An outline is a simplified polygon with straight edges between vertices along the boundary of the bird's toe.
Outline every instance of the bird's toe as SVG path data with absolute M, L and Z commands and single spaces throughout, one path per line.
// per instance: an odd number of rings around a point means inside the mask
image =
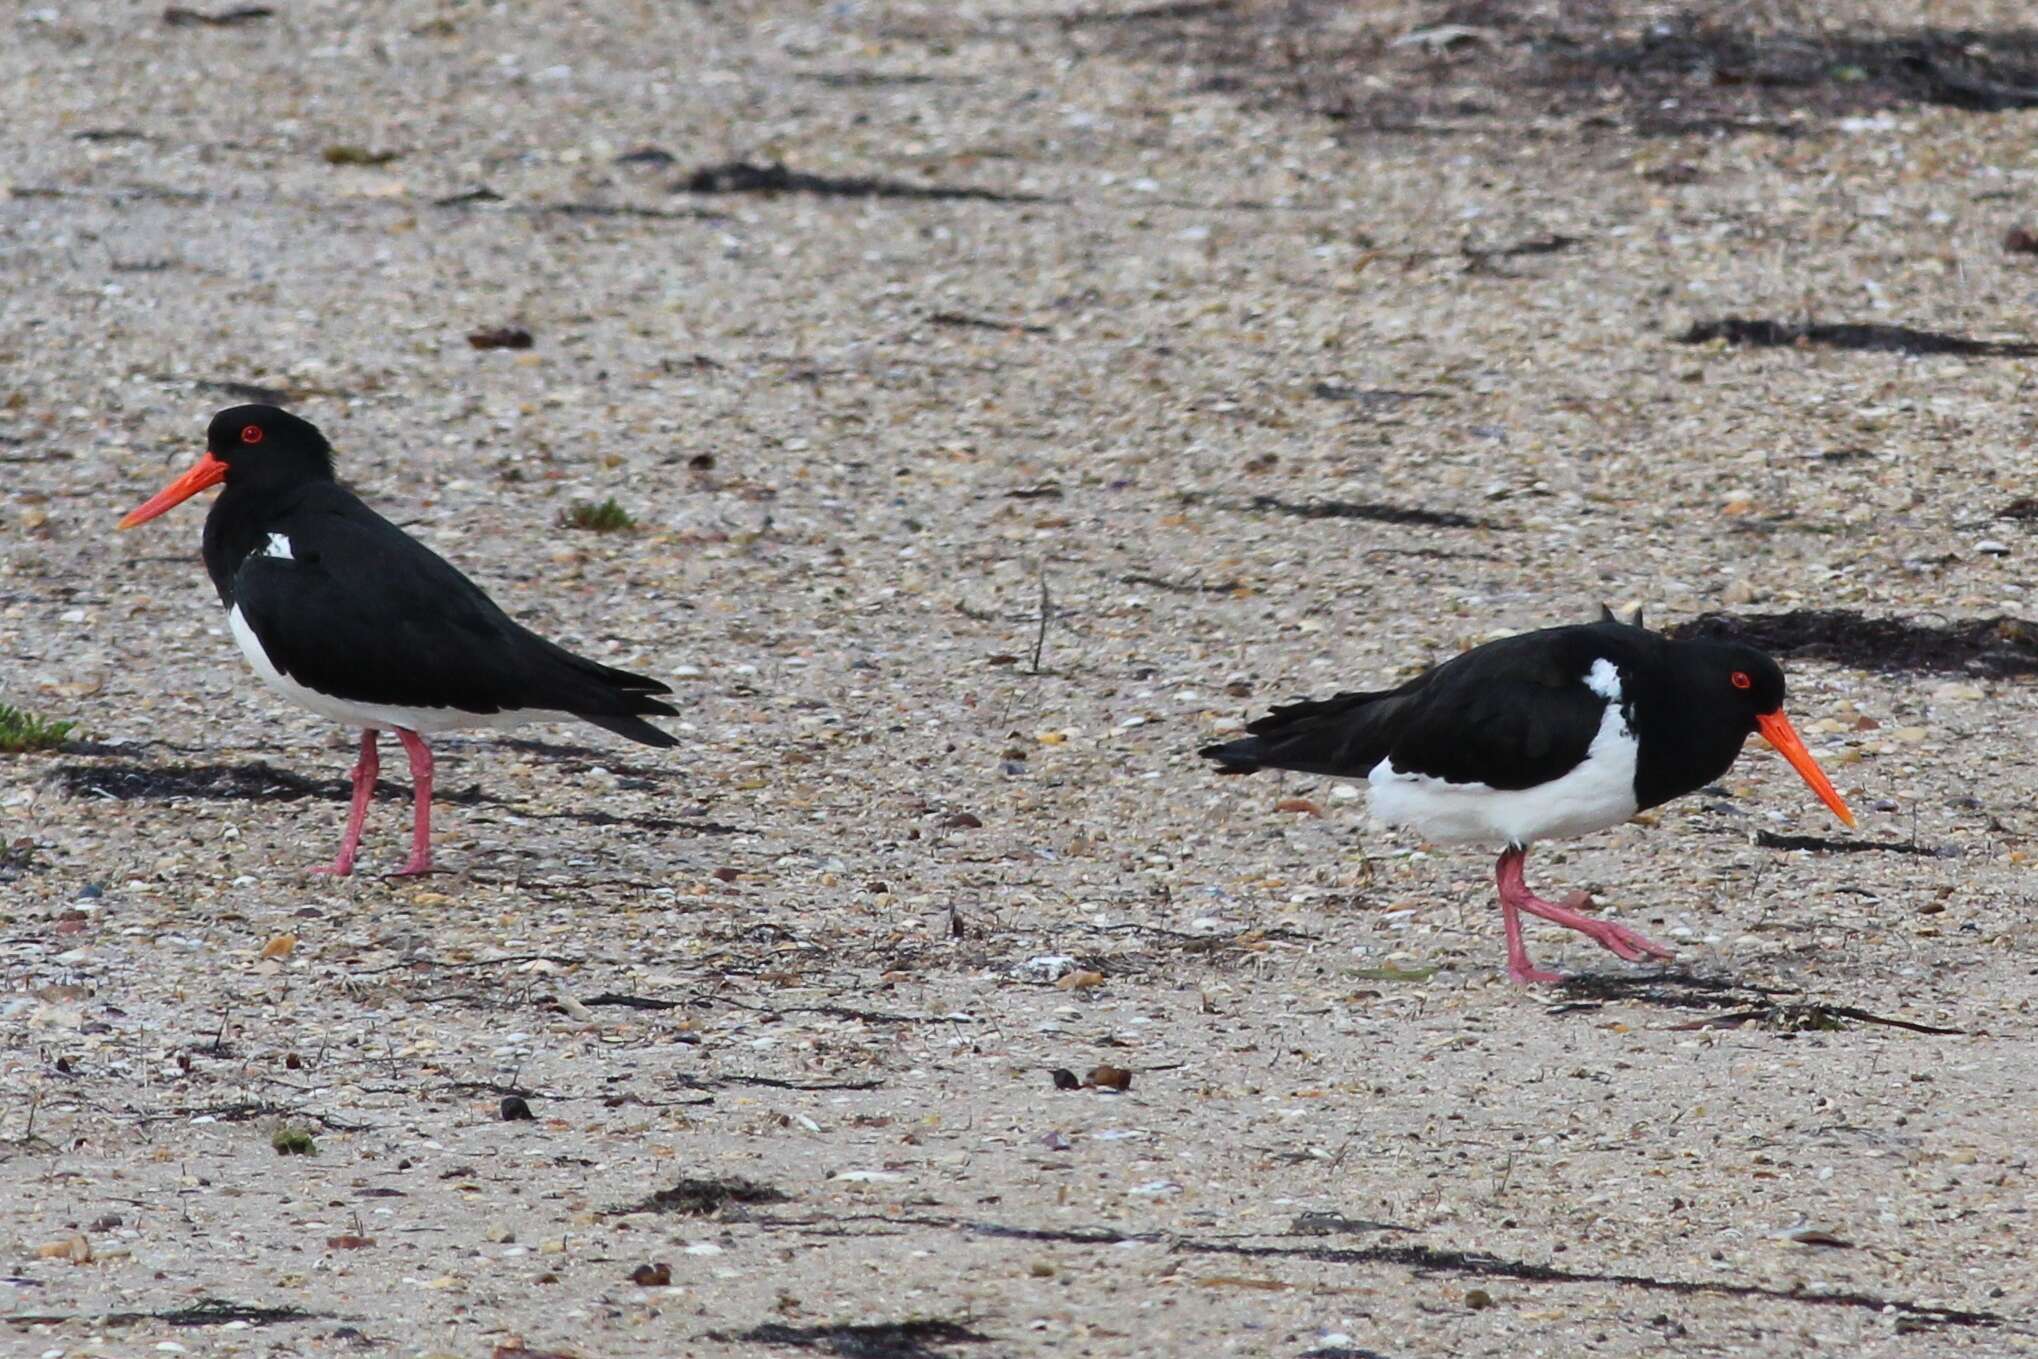
M 1653 959 L 1670 959 L 1675 957 L 1671 951 L 1639 934 L 1618 925 L 1607 923 L 1593 936 L 1601 945 L 1628 962 L 1644 962 Z

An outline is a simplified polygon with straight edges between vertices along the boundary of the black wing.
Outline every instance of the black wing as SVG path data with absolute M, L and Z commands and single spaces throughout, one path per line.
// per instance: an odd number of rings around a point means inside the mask
M 244 556 L 232 579 L 232 597 L 277 669 L 309 688 L 347 700 L 399 707 L 447 707 L 480 715 L 528 708 L 566 712 L 647 744 L 674 746 L 675 739 L 640 719 L 642 715 L 676 715 L 676 710 L 651 696 L 670 691 L 663 683 L 578 657 L 517 624 L 453 566 L 342 491 L 340 496 L 303 504 L 265 527 L 289 541 L 289 557 L 257 549 Z
M 1249 726 L 1250 737 L 1200 752 L 1239 774 L 1266 766 L 1359 779 L 1388 756 L 1396 769 L 1460 783 L 1484 783 L 1500 789 L 1522 789 L 1558 778 L 1583 759 L 1603 719 L 1605 701 L 1582 682 L 1596 654 L 1590 644 L 1606 625 L 1547 630 L 1499 640 L 1468 651 L 1395 690 L 1349 694 L 1281 707 Z

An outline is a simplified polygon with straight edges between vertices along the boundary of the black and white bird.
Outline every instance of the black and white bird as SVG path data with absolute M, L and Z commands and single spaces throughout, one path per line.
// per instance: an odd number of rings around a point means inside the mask
M 1525 853 L 1539 840 L 1587 835 L 1711 783 L 1729 769 L 1749 735 L 1760 732 L 1846 825 L 1854 818 L 1782 712 L 1785 676 L 1771 657 L 1742 644 L 1674 640 L 1606 614 L 1600 623 L 1543 629 L 1486 643 L 1437 666 L 1396 688 L 1285 705 L 1247 726 L 1248 737 L 1200 750 L 1229 775 L 1272 768 L 1367 780 L 1373 817 L 1386 825 L 1412 828 L 1430 841 L 1499 844 L 1497 880 L 1512 979 L 1524 983 L 1561 980 L 1532 966 L 1523 943 L 1520 911 L 1566 925 L 1629 961 L 1671 957 L 1670 951 L 1619 925 L 1579 912 L 1584 896 L 1562 905 L 1535 897 L 1523 880 Z
M 350 874 L 379 768 L 377 734 L 394 728 L 408 754 L 414 785 L 414 841 L 401 875 L 430 872 L 430 805 L 434 762 L 423 736 L 464 727 L 506 727 L 533 720 L 581 719 L 648 746 L 672 747 L 677 740 L 643 718 L 678 713 L 654 696 L 671 692 L 663 683 L 576 656 L 514 622 L 457 569 L 372 510 L 335 479 L 332 449 L 315 425 L 271 405 L 243 405 L 219 412 L 209 424 L 205 452 L 190 469 L 119 522 L 122 530 L 146 522 L 208 487 L 224 484 L 205 521 L 202 558 L 227 614 L 230 630 L 257 675 L 276 691 L 316 713 L 363 730 L 349 818 L 338 857 L 318 873 Z

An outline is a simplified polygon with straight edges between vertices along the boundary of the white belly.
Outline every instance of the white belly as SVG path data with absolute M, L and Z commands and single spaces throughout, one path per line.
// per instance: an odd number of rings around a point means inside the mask
M 1583 835 L 1623 823 L 1639 809 L 1634 790 L 1638 743 L 1622 715 L 1619 701 L 1608 702 L 1605 715 L 1582 763 L 1555 780 L 1526 789 L 1500 790 L 1483 783 L 1458 783 L 1394 769 L 1387 758 L 1369 772 L 1371 812 L 1381 824 L 1411 828 L 1431 841 L 1500 843 L 1525 847 L 1538 840 Z
M 481 715 L 450 708 L 403 708 L 343 699 L 314 691 L 277 670 L 237 605 L 228 614 L 229 628 L 253 670 L 268 686 L 300 706 L 347 725 L 385 729 L 404 728 L 420 735 L 463 728 L 510 728 L 532 720 L 566 719 L 571 715 L 540 710 L 520 710 Z

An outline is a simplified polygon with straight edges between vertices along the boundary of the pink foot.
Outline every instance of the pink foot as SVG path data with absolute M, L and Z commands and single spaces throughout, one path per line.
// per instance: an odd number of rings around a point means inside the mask
M 1525 963 L 1518 967 L 1511 959 L 1507 970 L 1511 981 L 1519 985 L 1542 984 L 1556 984 L 1565 980 L 1564 975 L 1560 973 L 1539 969 Z
M 1519 983 L 1561 981 L 1560 975 L 1538 971 L 1529 964 L 1521 936 L 1518 912 L 1524 911 L 1579 932 L 1628 962 L 1674 959 L 1672 951 L 1623 926 L 1580 912 L 1592 902 L 1586 893 L 1573 893 L 1561 904 L 1538 898 L 1527 888 L 1523 873 L 1525 851 L 1511 848 L 1501 856 L 1497 869 L 1499 894 L 1508 936 L 1509 976 Z
M 1533 898 L 1518 903 L 1523 910 L 1575 930 L 1627 961 L 1642 962 L 1651 959 L 1670 959 L 1675 956 L 1670 950 L 1623 926 L 1597 917 L 1582 914 L 1571 907 L 1575 904 L 1590 905 L 1590 898 L 1575 893 L 1563 906 Z
M 1672 960 L 1674 953 L 1634 931 L 1612 922 L 1577 913 L 1593 905 L 1593 900 L 1587 893 L 1575 892 L 1565 898 L 1557 913 L 1553 913 L 1549 903 L 1541 903 L 1546 909 L 1539 911 L 1524 905 L 1524 909 L 1575 929 L 1627 961 L 1643 962 L 1651 958 Z
M 1580 930 L 1605 948 L 1627 961 L 1644 962 L 1651 960 L 1672 960 L 1675 956 L 1672 951 L 1625 927 L 1609 922 L 1601 922 L 1596 930 Z

